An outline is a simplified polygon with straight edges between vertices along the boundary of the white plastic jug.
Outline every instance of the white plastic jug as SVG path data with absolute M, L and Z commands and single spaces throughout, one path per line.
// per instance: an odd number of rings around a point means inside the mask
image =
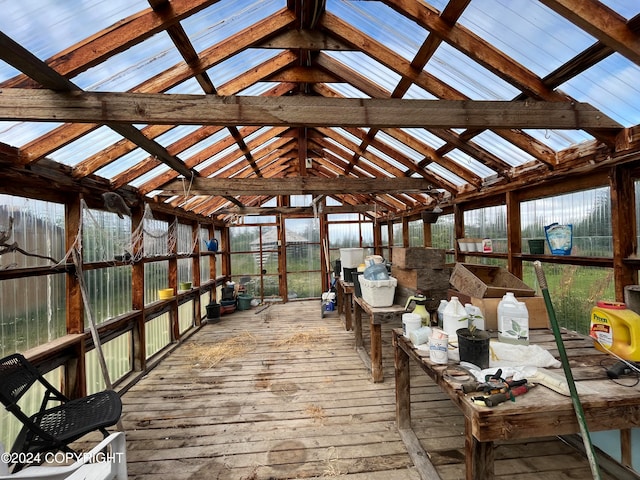
M 466 321 L 468 315 L 464 307 L 456 296 L 452 296 L 443 312 L 443 330 L 451 337 L 456 337 L 456 331 L 461 328 L 466 328 L 468 324 Z
M 528 310 L 525 303 L 518 301 L 513 292 L 507 292 L 498 305 L 497 311 L 498 321 L 498 337 L 499 341 L 507 343 L 529 345 L 529 319 Z
M 437 311 L 437 316 L 438 326 L 439 328 L 443 328 L 444 309 L 445 309 L 448 303 L 447 300 L 442 299 L 444 300 L 440 300 L 440 304 Z

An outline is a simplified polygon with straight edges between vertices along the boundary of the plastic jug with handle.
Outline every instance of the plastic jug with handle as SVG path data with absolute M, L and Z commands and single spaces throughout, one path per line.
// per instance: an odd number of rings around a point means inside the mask
M 408 311 L 411 303 L 415 301 L 415 306 L 412 313 L 417 314 L 421 317 L 423 326 L 430 326 L 431 322 L 429 313 L 426 308 L 427 301 L 429 300 L 427 297 L 421 294 L 416 294 L 408 298 L 405 307 L 405 311 Z
M 449 335 L 450 339 L 457 336 L 456 331 L 461 328 L 466 328 L 468 324 L 468 315 L 458 297 L 452 296 L 444 310 L 443 315 L 443 330 Z

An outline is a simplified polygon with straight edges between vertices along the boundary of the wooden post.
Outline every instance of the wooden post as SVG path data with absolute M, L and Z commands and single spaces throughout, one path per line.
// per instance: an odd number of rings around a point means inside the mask
M 404 216 L 403 218 L 402 216 L 402 246 L 406 248 L 407 247 L 409 247 L 409 224 L 408 217 Z
M 464 211 L 462 207 L 457 203 L 454 207 L 454 245 L 455 253 L 454 257 L 456 262 L 464 262 L 464 254 L 460 252 L 460 249 L 456 239 L 460 238 L 464 238 L 465 233 L 464 228 Z
M 79 282 L 75 268 L 66 273 L 66 330 L 68 334 L 80 334 L 84 332 L 84 306 Z M 86 368 L 84 342 L 80 342 L 83 344 L 74 350 L 75 357 L 65 364 L 62 391 L 71 398 L 80 397 L 86 395 Z M 73 200 L 65 204 L 65 230 L 66 234 L 65 247 L 67 252 L 73 248 L 77 248 L 76 241 L 80 230 L 82 219 L 82 205 L 80 196 L 75 196 Z
M 192 243 L 194 246 L 194 255 L 192 258 L 192 285 L 197 288 L 200 286 L 200 241 L 200 224 L 196 221 L 192 223 Z M 197 294 L 193 303 L 194 315 L 194 324 L 197 326 L 201 325 L 202 321 L 201 308 L 201 295 Z
M 169 256 L 168 277 L 169 287 L 174 289 L 174 293 L 177 293 L 178 285 L 177 270 L 177 242 L 174 241 L 172 251 L 169 252 L 170 258 Z M 173 300 L 172 302 L 170 313 L 170 341 L 174 342 L 180 339 L 180 328 L 178 318 L 178 308 L 177 301 Z M 178 230 L 178 226 L 176 217 L 173 217 L 173 221 L 169 225 L 168 238 L 177 238 Z
M 507 192 L 506 197 L 507 233 L 508 255 L 508 270 L 518 278 L 522 279 L 523 272 L 522 261 L 520 257 L 514 256 L 514 253 L 521 253 L 522 249 L 521 230 L 521 218 L 520 199 L 517 193 L 513 192 Z
M 320 213 L 318 217 L 319 219 L 320 247 L 320 267 L 323 272 L 326 267 L 329 270 L 321 275 L 321 291 L 324 292 L 328 291 L 330 286 L 331 272 L 332 270 L 330 249 L 328 232 L 327 215 L 324 213 Z
M 432 247 L 432 224 L 425 222 L 423 222 L 423 246 L 426 247 Z
M 373 382 L 377 383 L 383 381 L 382 356 L 382 345 L 381 324 L 376 322 L 374 324 L 374 315 L 370 314 L 370 344 L 371 352 L 370 356 L 371 360 L 371 369 Z
M 145 286 L 144 275 L 144 262 L 141 260 L 144 256 L 144 242 L 140 236 L 138 242 L 134 244 L 131 252 L 134 259 L 136 259 L 132 267 L 132 302 L 134 310 L 139 310 L 141 313 L 136 320 L 132 333 L 132 345 L 133 350 L 132 355 L 133 364 L 132 367 L 134 371 L 144 371 L 146 368 L 146 323 L 144 299 Z M 142 207 L 135 207 L 132 211 L 132 223 L 131 227 L 133 232 L 142 225 L 144 212 Z
M 392 344 L 394 348 L 395 381 L 396 405 L 396 420 L 397 428 L 401 430 L 411 428 L 411 414 L 410 391 L 410 375 L 409 358 L 407 354 L 398 344 L 398 334 L 395 329 L 392 332 Z
M 374 224 L 373 229 L 374 250 L 374 254 L 383 256 L 382 236 L 382 232 L 381 225 L 377 220 Z M 389 261 L 391 261 L 391 250 L 389 247 Z
M 278 244 L 277 248 L 278 252 L 278 268 L 279 290 L 283 303 L 287 303 L 288 299 L 287 270 L 286 241 L 286 237 L 284 216 L 282 214 L 278 214 L 277 227 L 277 232 Z
M 613 236 L 613 267 L 615 283 L 615 295 L 617 301 L 624 302 L 624 286 L 638 284 L 637 267 L 626 265 L 624 259 L 635 254 L 637 249 L 636 230 L 636 220 L 634 186 L 634 182 L 628 169 L 624 166 L 617 166 L 612 168 L 610 173 L 611 217 Z

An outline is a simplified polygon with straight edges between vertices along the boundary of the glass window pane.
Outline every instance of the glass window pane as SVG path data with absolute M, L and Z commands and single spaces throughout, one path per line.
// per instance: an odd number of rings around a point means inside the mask
M 571 224 L 573 229 L 573 244 L 571 254 L 583 256 L 613 257 L 611 218 L 610 191 L 609 187 L 599 188 L 528 201 L 521 204 L 522 233 L 523 250 L 528 251 L 528 239 L 545 238 L 545 227 L 554 223 L 564 224 Z

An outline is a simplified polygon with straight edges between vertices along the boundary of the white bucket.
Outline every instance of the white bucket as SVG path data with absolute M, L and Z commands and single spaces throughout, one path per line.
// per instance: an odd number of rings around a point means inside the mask
M 403 332 L 404 336 L 408 338 L 412 332 L 420 328 L 422 323 L 422 319 L 421 319 L 420 315 L 412 313 L 404 313 L 402 316 Z
M 429 349 L 430 359 L 433 363 L 438 364 L 448 364 L 448 336 L 445 335 L 444 338 L 437 338 L 432 336 L 429 340 Z
M 364 248 L 340 248 L 340 256 L 341 264 L 342 268 L 357 268 L 360 264 L 364 263 Z

